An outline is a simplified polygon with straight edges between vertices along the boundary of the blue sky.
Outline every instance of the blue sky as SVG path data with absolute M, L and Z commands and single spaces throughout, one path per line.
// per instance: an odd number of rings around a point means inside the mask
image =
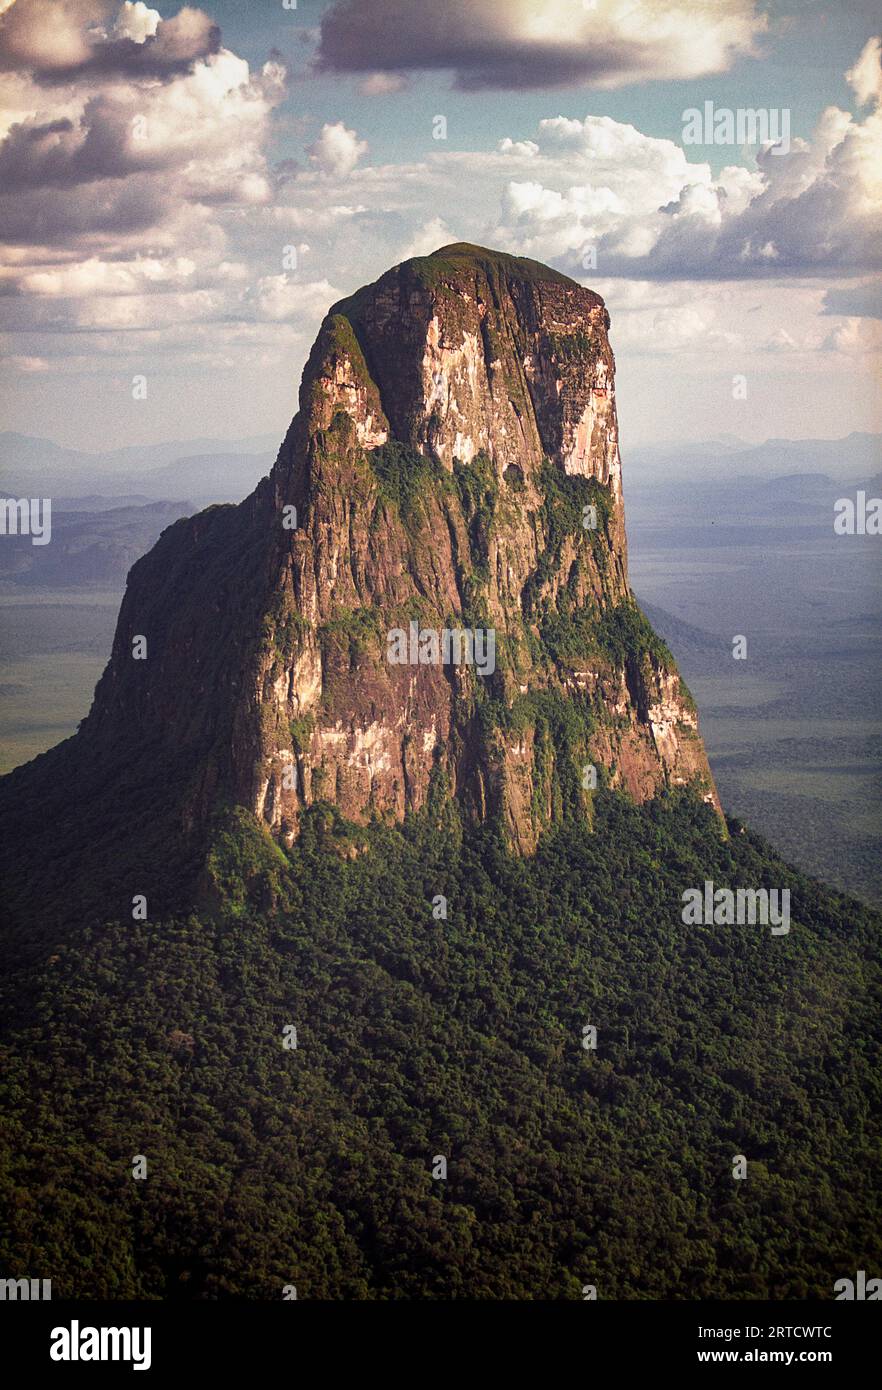
M 280 2 L 243 5 L 230 0 L 206 7 L 221 25 L 226 43 L 256 64 L 272 49 L 277 47 L 302 79 L 294 83 L 282 111 L 296 122 L 301 116 L 319 124 L 337 111 L 358 122 L 377 158 L 391 160 L 417 157 L 425 145 L 424 129 L 427 114 L 449 109 L 454 116 L 449 138 L 462 150 L 484 149 L 488 137 L 502 138 L 515 130 L 525 137 L 549 113 L 582 117 L 589 112 L 636 125 L 647 134 L 679 140 L 683 108 L 702 103 L 709 95 L 709 80 L 633 83 L 617 91 L 599 91 L 583 83 L 553 92 L 484 91 L 477 93 L 452 92 L 449 74 L 425 72 L 415 76 L 409 89 L 379 102 L 359 94 L 357 81 L 347 77 L 307 75 L 316 44 L 305 40 L 319 28 L 322 14 L 331 8 L 330 0 L 298 0 L 297 10 L 283 10 Z M 758 56 L 737 58 L 729 72 L 714 76 L 711 95 L 718 105 L 790 107 L 794 134 L 809 138 L 825 105 L 851 103 L 842 76 L 870 36 L 880 30 L 879 9 L 871 0 L 797 0 L 792 4 L 772 4 L 756 7 L 769 18 L 769 34 L 758 42 Z M 275 147 L 282 157 L 296 157 L 303 147 L 295 132 L 279 132 Z M 716 166 L 723 164 L 725 155 L 714 151 Z
M 882 220 L 879 22 L 868 2 L 757 5 L 748 0 L 437 0 L 351 0 L 206 4 L 179 13 L 175 5 L 70 0 L 63 22 L 49 0 L 0 0 L 0 83 L 6 115 L 0 143 L 2 269 L 0 382 L 6 426 L 87 449 L 199 436 L 281 435 L 295 407 L 298 376 L 321 318 L 331 302 L 402 258 L 451 240 L 474 239 L 551 263 L 602 292 L 611 311 L 623 443 L 735 433 L 747 439 L 826 436 L 879 428 L 880 319 L 878 281 Z M 789 153 L 683 142 L 683 112 L 709 101 L 720 107 L 787 110 Z M 446 139 L 433 138 L 438 115 L 446 119 Z M 132 399 L 136 374 L 147 389 Z

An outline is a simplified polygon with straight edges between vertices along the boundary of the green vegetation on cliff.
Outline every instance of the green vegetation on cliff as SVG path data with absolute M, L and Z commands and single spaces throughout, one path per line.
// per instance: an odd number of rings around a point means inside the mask
M 366 606 L 355 609 L 341 609 L 335 618 L 317 628 L 319 642 L 326 662 L 332 661 L 335 652 L 342 653 L 354 665 L 362 654 L 372 651 L 376 654 L 382 647 L 384 631 L 382 616 L 376 608 Z
M 597 626 L 597 640 L 601 649 L 613 665 L 621 667 L 629 660 L 639 660 L 648 655 L 658 664 L 676 671 L 674 659 L 666 644 L 654 631 L 651 625 L 634 600 L 626 600 L 616 605 L 605 607 Z
M 575 545 L 588 541 L 601 571 L 605 571 L 609 545 L 609 526 L 612 515 L 612 502 L 608 491 L 596 479 L 567 474 L 546 458 L 540 471 L 539 484 L 543 499 L 537 515 L 539 526 L 539 559 L 537 567 L 526 583 L 523 596 L 525 611 L 528 615 L 537 613 L 542 603 L 543 590 L 559 571 L 563 549 L 568 542 Z M 595 508 L 597 525 L 593 528 L 585 525 L 586 508 Z
M 455 461 L 454 476 L 469 536 L 471 556 L 476 576 L 486 584 L 489 578 L 490 533 L 496 511 L 499 494 L 499 484 L 493 464 L 485 453 L 478 453 L 470 463 Z
M 572 288 L 582 288 L 572 278 L 530 258 L 516 256 L 468 243 L 456 243 L 440 248 L 428 256 L 414 258 L 404 264 L 428 287 L 435 287 L 446 281 L 455 281 L 465 274 L 472 275 L 477 268 L 491 280 L 499 276 L 523 283 L 553 283 Z
M 446 285 L 471 286 L 476 275 L 482 276 L 498 294 L 504 282 L 510 281 L 523 285 L 553 284 L 586 293 L 577 281 L 554 269 L 532 259 L 513 255 L 468 243 L 455 243 L 438 249 L 428 256 L 414 257 L 390 269 L 374 283 L 361 288 L 332 306 L 329 315 L 343 317 L 356 324 L 366 307 L 374 301 L 378 287 L 403 274 L 412 277 L 412 281 L 428 290 L 443 290 Z
M 393 504 L 407 523 L 418 519 L 417 512 L 433 489 L 445 490 L 450 487 L 449 475 L 435 459 L 424 455 L 396 439 L 390 439 L 386 443 L 367 452 L 366 459 L 379 483 L 379 494 L 383 501 Z

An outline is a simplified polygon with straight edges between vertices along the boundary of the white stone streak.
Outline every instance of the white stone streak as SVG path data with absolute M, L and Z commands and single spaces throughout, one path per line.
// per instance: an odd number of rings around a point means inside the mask
M 389 434 L 375 419 L 373 413 L 368 410 L 366 389 L 358 380 L 352 361 L 347 355 L 335 362 L 334 378 L 323 378 L 322 384 L 335 409 L 342 409 L 354 420 L 358 441 L 366 448 L 373 448 L 385 443 Z
M 429 322 L 422 365 L 425 416 L 441 423 L 441 435 L 433 438 L 433 446 L 446 466 L 452 467 L 454 457 L 468 464 L 480 450 L 488 448 L 489 434 L 486 421 L 482 423 L 476 439 L 473 429 L 462 428 L 478 414 L 485 415 L 486 401 L 490 394 L 485 372 L 482 345 L 478 334 L 465 331 L 459 347 L 442 345 L 442 333 L 439 319 L 436 314 Z
M 322 665 L 319 651 L 314 647 L 307 645 L 294 663 L 289 674 L 289 686 L 295 714 L 303 714 L 318 704 L 322 693 Z

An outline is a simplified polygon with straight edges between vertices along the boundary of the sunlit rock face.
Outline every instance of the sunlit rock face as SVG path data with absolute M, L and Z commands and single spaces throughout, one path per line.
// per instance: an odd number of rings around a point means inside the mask
M 97 745 L 124 726 L 168 749 L 184 768 L 181 820 L 185 830 L 198 826 L 219 802 L 244 804 L 286 842 L 295 836 L 304 806 L 326 800 L 355 822 L 378 816 L 399 820 L 437 796 L 455 795 L 471 818 L 499 815 L 512 843 L 528 854 L 545 828 L 568 812 L 589 817 L 595 788 L 607 782 L 642 801 L 667 786 L 694 784 L 697 794 L 717 805 L 693 704 L 669 656 L 630 598 L 609 318 L 600 296 L 536 262 L 459 244 L 398 266 L 328 312 L 303 374 L 299 407 L 269 478 L 239 507 L 214 508 L 170 528 L 130 575 L 113 652 L 81 737 Z M 493 634 L 494 664 L 434 659 L 442 633 Z M 148 661 L 132 661 L 132 640 L 147 636 Z M 393 633 L 404 634 L 405 660 L 392 659 Z

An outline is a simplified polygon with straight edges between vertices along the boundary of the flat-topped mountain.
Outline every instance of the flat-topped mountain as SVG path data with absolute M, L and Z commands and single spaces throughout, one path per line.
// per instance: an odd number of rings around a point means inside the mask
M 116 791 L 109 770 L 122 763 L 162 771 L 157 793 L 176 835 L 194 847 L 218 806 L 242 805 L 287 844 L 296 836 L 304 807 L 326 800 L 351 820 L 400 819 L 425 807 L 434 778 L 476 821 L 498 815 L 513 846 L 529 854 L 566 802 L 590 818 L 593 789 L 606 783 L 641 802 L 665 788 L 690 784 L 708 801 L 716 798 L 692 703 L 669 654 L 638 610 L 629 588 L 609 317 L 600 296 L 536 262 L 457 244 L 401 265 L 329 310 L 305 368 L 297 412 L 270 475 L 242 505 L 210 509 L 170 527 L 130 574 L 109 665 L 97 688 L 92 710 L 64 755 L 101 798 Z

